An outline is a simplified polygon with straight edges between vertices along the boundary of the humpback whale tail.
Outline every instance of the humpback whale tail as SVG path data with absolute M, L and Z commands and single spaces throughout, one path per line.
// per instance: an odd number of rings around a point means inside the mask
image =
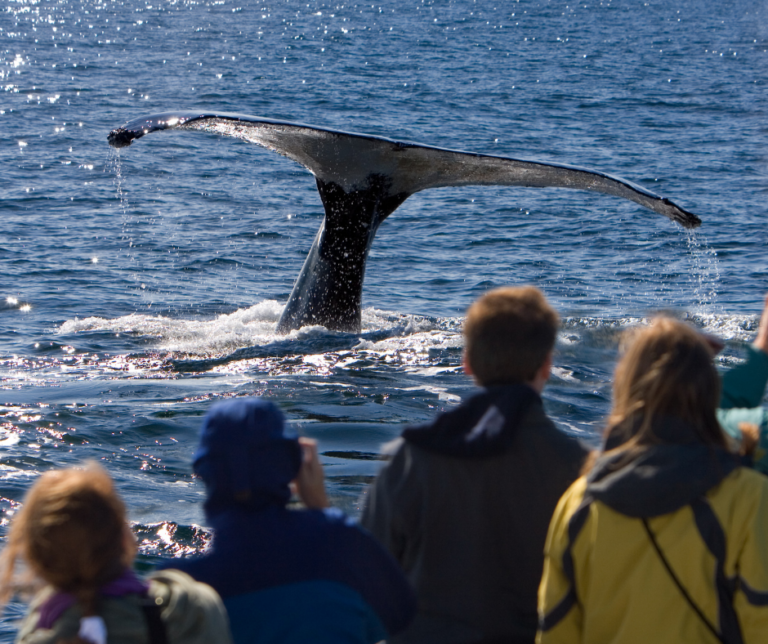
M 277 327 L 283 333 L 310 324 L 319 324 L 333 330 L 358 332 L 361 324 L 361 298 L 366 259 L 379 225 L 411 195 L 428 188 L 476 185 L 499 185 L 529 187 L 561 187 L 599 192 L 631 200 L 688 228 L 699 226 L 701 219 L 672 202 L 625 180 L 595 171 L 577 167 L 456 151 L 251 116 L 223 113 L 174 112 L 153 115 L 131 121 L 109 133 L 108 140 L 113 147 L 126 147 L 136 139 L 155 131 L 170 129 L 198 130 L 236 137 L 257 144 L 294 160 L 313 174 L 325 209 L 325 216 Z

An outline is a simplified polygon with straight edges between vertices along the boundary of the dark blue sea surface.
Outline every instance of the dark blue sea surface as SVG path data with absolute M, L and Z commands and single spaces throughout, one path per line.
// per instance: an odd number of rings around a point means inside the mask
M 461 371 L 461 321 L 467 306 L 484 291 L 498 285 L 532 283 L 542 288 L 563 316 L 553 377 L 544 397 L 547 410 L 564 430 L 595 442 L 610 404 L 610 380 L 621 332 L 658 310 L 670 311 L 727 340 L 723 366 L 740 358 L 741 343 L 752 338 L 768 281 L 766 209 L 768 198 L 768 3 L 763 1 L 502 1 L 258 2 L 251 0 L 0 0 L 0 504 L 4 527 L 38 472 L 94 459 L 109 468 L 128 504 L 146 564 L 160 555 L 194 553 L 207 544 L 200 483 L 190 476 L 190 462 L 202 416 L 213 402 L 232 396 L 261 395 L 274 399 L 299 431 L 319 441 L 333 502 L 356 516 L 364 489 L 377 470 L 379 447 L 410 423 L 424 422 L 470 393 L 474 385 Z M 693 233 L 629 201 L 570 190 L 477 187 L 431 190 L 412 196 L 381 228 L 367 262 L 362 334 L 334 333 L 314 326 L 279 337 L 274 328 L 324 214 L 314 180 L 301 166 L 254 145 L 201 132 L 161 132 L 118 152 L 107 146 L 108 131 L 144 114 L 180 109 L 239 112 L 463 150 L 585 166 L 624 177 L 700 215 L 704 225 Z M 0 641 L 9 641 L 22 606 L 13 602 L 0 626 Z

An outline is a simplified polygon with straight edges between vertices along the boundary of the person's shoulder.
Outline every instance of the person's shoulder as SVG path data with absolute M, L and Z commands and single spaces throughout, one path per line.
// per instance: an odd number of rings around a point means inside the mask
M 204 583 L 195 580 L 185 572 L 170 568 L 151 573 L 148 577 L 150 585 L 148 595 L 159 608 L 171 641 L 184 641 L 193 644 L 207 642 L 217 642 L 223 644 L 231 642 L 226 611 L 219 595 L 213 588 Z
M 716 486 L 707 492 L 706 498 L 721 521 L 730 524 L 734 521 L 740 522 L 755 514 L 765 514 L 768 518 L 768 478 L 763 474 L 748 467 L 741 466 L 734 469 Z
M 167 606 L 171 604 L 179 605 L 185 603 L 190 605 L 209 606 L 219 606 L 221 601 L 217 593 L 211 586 L 196 580 L 187 573 L 177 569 L 168 568 L 151 573 L 148 577 L 150 585 L 149 593 L 158 606 Z
M 317 520 L 322 522 L 330 526 L 338 527 L 344 530 L 357 528 L 356 522 L 340 509 L 335 507 L 330 507 L 319 510 L 301 510 L 301 512 L 307 512 L 309 516 L 313 516 Z
M 768 497 L 768 477 L 750 467 L 741 466 L 734 469 L 723 481 L 723 486 L 726 491 L 732 494 L 742 496 L 746 493 L 750 493 Z
M 345 541 L 351 540 L 377 543 L 371 534 L 355 520 L 339 509 L 334 507 L 330 507 L 322 510 L 302 510 L 301 512 L 311 513 L 315 521 L 321 525 L 327 530 L 333 534 L 333 544 L 340 545 Z
M 146 578 L 150 583 L 150 587 L 158 586 L 159 587 L 165 587 L 169 589 L 178 587 L 179 588 L 189 587 L 196 583 L 194 579 L 185 572 L 173 567 L 173 561 L 167 562 L 164 567 L 150 573 Z
M 62 641 L 67 641 L 76 636 L 80 626 L 81 610 L 77 604 L 71 604 L 67 601 L 62 605 L 56 600 L 65 597 L 49 590 L 35 597 L 17 635 L 16 642 L 26 644 L 57 644 Z M 116 644 L 125 644 L 144 641 L 143 636 L 145 629 L 142 610 L 144 595 L 139 593 L 130 593 L 116 597 L 101 596 L 98 614 L 105 622 L 110 642 Z M 49 598 L 53 600 L 53 604 L 48 603 Z
M 39 611 L 46 602 L 54 596 L 58 592 L 51 586 L 45 586 L 36 592 L 30 601 L 27 614 L 31 614 L 32 612 Z
M 327 541 L 334 544 L 338 544 L 345 540 L 358 538 L 362 535 L 369 536 L 367 532 L 359 526 L 357 522 L 341 510 L 335 507 L 320 509 L 299 509 L 291 510 L 295 529 L 311 535 L 316 542 Z M 324 532 L 331 535 L 329 540 L 318 541 L 318 537 Z
M 335 508 L 328 508 L 323 510 L 297 510 L 312 520 L 313 546 L 317 549 L 316 554 L 328 562 L 335 561 L 339 570 L 360 566 L 373 566 L 380 565 L 385 550 L 376 538 L 363 526 L 339 509 Z
M 592 499 L 587 492 L 588 482 L 586 476 L 578 476 L 565 491 L 560 498 L 557 506 L 556 513 L 570 517 L 583 505 L 592 505 Z
M 570 523 L 575 514 L 582 508 L 586 506 L 589 513 L 598 511 L 599 504 L 593 504 L 591 498 L 587 493 L 588 482 L 586 476 L 581 476 L 574 480 L 571 484 L 560 497 L 554 510 L 552 517 L 551 522 L 555 530 L 563 534 L 567 534 Z
M 559 428 L 547 414 L 542 407 L 535 407 L 528 415 L 521 426 L 529 435 L 537 436 L 554 450 L 561 452 L 567 457 L 571 456 L 575 458 L 583 459 L 590 450 L 581 440 Z
M 74 610 L 65 611 L 65 620 L 58 620 L 51 628 L 40 628 L 41 608 L 56 593 L 52 587 L 45 587 L 34 596 L 24 617 L 18 626 L 17 636 L 15 642 L 25 644 L 49 644 L 54 644 L 64 635 L 73 632 L 79 619 Z
M 383 461 L 377 477 L 377 484 L 386 481 L 399 487 L 405 484 L 415 484 L 414 477 L 419 478 L 424 472 L 424 468 L 428 466 L 430 459 L 435 456 L 431 451 L 400 436 L 381 446 L 380 457 Z
M 580 476 L 571 484 L 565 492 L 562 497 L 569 506 L 575 505 L 580 505 L 586 495 L 588 483 L 586 476 Z

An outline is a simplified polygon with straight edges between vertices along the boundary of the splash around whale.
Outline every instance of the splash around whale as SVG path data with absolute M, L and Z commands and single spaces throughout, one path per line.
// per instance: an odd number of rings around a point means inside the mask
M 109 133 L 108 140 L 113 147 L 125 147 L 149 133 L 171 129 L 195 130 L 230 136 L 254 143 L 283 155 L 302 165 L 314 175 L 325 211 L 325 216 L 277 326 L 277 332 L 284 333 L 308 325 L 322 325 L 329 329 L 356 333 L 360 331 L 363 281 L 367 257 L 379 225 L 411 195 L 429 188 L 478 185 L 569 188 L 604 193 L 633 201 L 688 228 L 699 226 L 701 219 L 672 202 L 625 180 L 585 168 L 464 152 L 252 116 L 226 113 L 173 112 L 152 115 L 133 120 Z

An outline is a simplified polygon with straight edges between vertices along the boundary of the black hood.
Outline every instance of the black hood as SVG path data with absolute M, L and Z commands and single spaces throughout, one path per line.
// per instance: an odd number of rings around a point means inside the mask
M 503 454 L 511 447 L 517 429 L 523 420 L 534 407 L 542 408 L 541 398 L 530 386 L 522 384 L 491 386 L 463 403 L 460 407 L 440 415 L 430 424 L 405 429 L 401 435 L 405 440 L 430 452 L 459 457 L 485 457 Z
M 625 453 L 605 453 L 599 458 L 588 476 L 587 494 L 622 514 L 632 517 L 653 517 L 673 512 L 701 497 L 718 484 L 740 464 L 740 459 L 735 455 L 715 446 L 701 443 L 696 431 L 692 426 L 673 418 L 664 418 L 654 428 L 654 433 L 664 443 L 647 446 L 634 459 Z

